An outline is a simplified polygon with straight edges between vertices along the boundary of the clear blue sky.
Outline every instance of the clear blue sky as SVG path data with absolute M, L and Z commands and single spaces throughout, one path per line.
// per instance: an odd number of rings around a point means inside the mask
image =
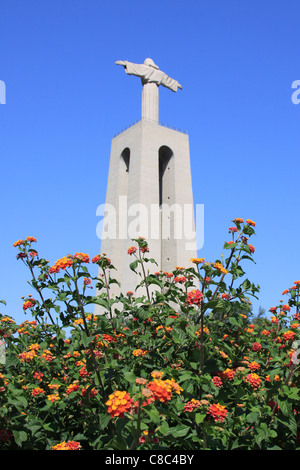
M 31 235 L 38 239 L 37 250 L 53 263 L 66 254 L 81 251 L 93 256 L 99 252 L 100 242 L 96 234 L 96 207 L 105 202 L 111 140 L 113 135 L 140 118 L 141 86 L 139 78 L 126 76 L 123 69 L 115 65 L 116 59 L 142 63 L 149 56 L 170 76 L 178 79 L 184 88 L 175 94 L 160 86 L 160 118 L 162 122 L 186 130 L 189 135 L 194 197 L 195 204 L 205 204 L 205 242 L 199 255 L 211 261 L 219 257 L 225 240 L 230 239 L 227 230 L 235 216 L 255 220 L 257 235 L 254 239 L 256 265 L 249 262 L 246 268 L 249 279 L 261 285 L 260 300 L 253 305 L 257 312 L 259 304 L 267 310 L 282 298 L 281 291 L 300 278 L 299 166 L 300 106 L 292 103 L 292 81 L 300 79 L 299 47 L 300 41 L 300 5 L 298 0 L 253 1 L 227 0 L 154 0 L 150 2 L 134 0 L 105 2 L 101 0 L 13 0 L 2 0 L 0 19 L 0 79 L 6 83 L 6 104 L 0 106 L 1 204 L 1 246 L 0 297 L 8 302 L 0 311 L 13 316 L 19 322 L 24 320 L 21 296 L 33 293 L 25 281 L 30 277 L 21 261 L 17 261 L 13 241 Z

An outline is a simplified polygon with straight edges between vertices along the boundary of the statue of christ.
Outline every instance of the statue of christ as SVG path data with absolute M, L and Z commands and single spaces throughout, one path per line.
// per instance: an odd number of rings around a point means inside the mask
M 171 78 L 159 69 L 152 59 L 148 58 L 144 62 L 144 64 L 137 64 L 127 61 L 116 61 L 115 64 L 124 66 L 125 70 L 128 75 L 134 75 L 140 77 L 143 85 L 142 100 L 142 119 L 145 119 L 158 122 L 158 87 L 161 85 L 175 92 L 183 87 L 176 80 Z

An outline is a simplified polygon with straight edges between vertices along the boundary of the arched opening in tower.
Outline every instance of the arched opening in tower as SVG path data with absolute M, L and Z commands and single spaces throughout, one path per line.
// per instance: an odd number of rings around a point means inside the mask
M 129 172 L 130 162 L 130 150 L 128 147 L 124 149 L 121 154 L 121 159 L 123 160 L 125 167 L 126 172 Z
M 174 209 L 176 205 L 175 202 L 175 177 L 174 154 L 172 150 L 167 146 L 162 146 L 159 150 L 158 161 L 159 159 L 159 195 L 160 217 L 160 231 L 161 253 L 161 270 L 168 270 L 175 256 L 174 231 Z
M 162 146 L 159 150 L 159 203 L 160 207 L 163 203 L 167 203 L 169 202 L 167 193 L 172 189 L 167 187 L 170 179 L 170 172 L 171 168 L 170 166 L 170 162 L 173 156 L 173 152 L 170 148 L 166 146 Z M 170 194 L 169 197 L 170 199 Z

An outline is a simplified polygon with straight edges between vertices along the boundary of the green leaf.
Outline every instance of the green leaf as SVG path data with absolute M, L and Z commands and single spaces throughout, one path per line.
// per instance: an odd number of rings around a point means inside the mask
M 27 433 L 25 431 L 21 431 L 13 430 L 13 434 L 16 444 L 20 447 L 22 447 L 22 443 L 26 441 L 27 439 Z
M 103 414 L 100 414 L 100 421 L 99 426 L 100 424 L 100 429 L 102 430 L 106 428 L 108 424 L 111 419 L 110 415 L 106 413 L 105 414 L 101 413 Z
M 134 373 L 129 371 L 125 372 L 124 371 L 124 375 L 123 373 L 125 379 L 130 383 L 135 383 L 136 377 Z
M 234 249 L 237 245 L 237 243 L 231 243 L 231 244 L 227 242 L 225 242 L 224 245 L 224 247 L 222 248 L 227 249 Z
M 206 416 L 206 413 L 197 413 L 196 412 L 195 417 L 196 424 L 201 424 L 204 420 Z
M 165 434 L 169 433 L 169 426 L 166 420 L 165 419 L 159 428 L 160 431 L 163 435 L 167 435 Z
M 247 415 L 246 420 L 249 423 L 254 423 L 258 421 L 259 417 L 259 413 L 255 412 L 251 412 Z
M 183 424 L 178 424 L 178 425 L 169 429 L 171 435 L 176 438 L 183 437 L 189 432 L 190 428 L 190 427 Z
M 150 418 L 154 425 L 155 424 L 159 424 L 160 422 L 160 416 L 158 410 L 154 408 L 155 409 L 149 409 L 148 411 L 147 407 L 145 407 L 143 408 L 146 413 Z
M 137 260 L 133 261 L 132 264 L 131 262 L 129 266 L 132 271 L 136 272 L 136 269 L 138 265 L 139 261 Z
M 242 289 L 245 290 L 247 290 L 251 288 L 251 282 L 247 279 L 243 282 L 242 287 Z
M 82 331 L 81 334 L 81 340 L 84 347 L 87 348 L 93 339 L 93 337 L 88 337 L 86 333 Z
M 239 323 L 235 317 L 231 317 L 230 316 L 229 321 L 231 324 L 232 325 L 236 326 L 240 326 Z

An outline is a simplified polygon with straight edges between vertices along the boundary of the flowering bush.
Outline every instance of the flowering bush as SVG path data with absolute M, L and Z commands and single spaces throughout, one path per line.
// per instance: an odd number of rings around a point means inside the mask
M 253 317 L 249 297 L 256 296 L 260 289 L 245 277 L 244 264 L 253 260 L 254 247 L 247 242 L 254 234 L 255 223 L 250 220 L 234 219 L 229 231 L 233 238 L 224 244 L 225 257 L 209 263 L 202 258 L 192 259 L 192 268 L 175 267 L 172 273 L 162 272 L 146 275 L 149 247 L 144 239 L 132 240 L 136 245 L 128 248 L 131 269 L 135 271 L 139 264 L 144 277 L 138 287 L 145 287 L 145 296 L 136 297 L 132 291 L 112 299 L 109 286 L 116 281 L 111 274 L 114 268 L 111 260 L 105 255 L 90 256 L 84 253 L 66 256 L 51 264 L 39 255 L 35 247 L 36 239 L 32 237 L 16 241 L 17 256 L 30 271 L 35 295 L 24 298 L 23 307 L 25 314 L 30 310 L 33 320 L 24 320 L 19 326 L 9 315 L 0 315 L 0 335 L 6 346 L 5 361 L 0 362 L 0 449 L 65 450 L 114 449 L 218 449 L 299 449 L 299 374 L 298 357 L 300 314 L 300 280 L 284 291 L 287 300 L 270 309 L 271 319 Z M 90 262 L 99 266 L 99 276 L 93 278 L 88 269 Z M 92 313 L 95 303 L 104 307 L 104 314 L 96 316 Z M 89 289 L 96 286 L 101 292 L 98 296 L 91 295 Z

